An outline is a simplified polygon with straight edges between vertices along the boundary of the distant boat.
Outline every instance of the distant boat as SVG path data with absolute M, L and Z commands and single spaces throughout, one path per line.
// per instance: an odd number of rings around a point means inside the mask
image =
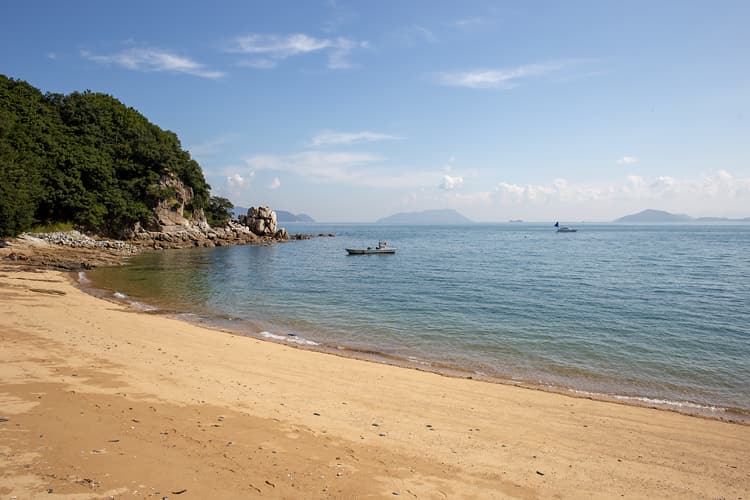
M 368 247 L 365 249 L 356 249 L 346 248 L 347 253 L 350 255 L 379 254 L 395 254 L 397 249 L 389 247 L 386 241 L 380 241 L 376 247 Z
M 560 233 L 572 233 L 577 232 L 577 229 L 559 225 L 559 222 L 556 222 L 554 226 L 555 227 L 557 228 L 557 232 Z

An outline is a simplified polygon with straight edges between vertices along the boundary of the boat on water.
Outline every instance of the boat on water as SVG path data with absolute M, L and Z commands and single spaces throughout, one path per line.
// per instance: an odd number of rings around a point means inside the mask
M 365 249 L 358 249 L 346 248 L 347 253 L 350 255 L 381 254 L 395 254 L 397 249 L 389 247 L 387 241 L 380 241 L 376 247 L 368 247 Z
M 577 232 L 577 229 L 559 225 L 559 222 L 556 222 L 554 226 L 555 227 L 557 228 L 557 232 L 560 233 L 573 233 Z

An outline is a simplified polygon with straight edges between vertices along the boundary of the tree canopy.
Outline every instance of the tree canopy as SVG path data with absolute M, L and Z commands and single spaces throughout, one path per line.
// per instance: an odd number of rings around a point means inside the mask
M 71 222 L 88 230 L 116 236 L 137 222 L 145 223 L 164 194 L 158 188 L 158 181 L 165 176 L 175 177 L 192 189 L 193 197 L 185 211 L 192 213 L 205 209 L 215 208 L 220 219 L 222 206 L 210 206 L 210 190 L 199 164 L 183 149 L 175 133 L 163 130 L 149 121 L 137 111 L 109 95 L 87 91 L 67 95 L 43 93 L 26 82 L 0 75 L 0 236 L 15 235 L 38 223 Z

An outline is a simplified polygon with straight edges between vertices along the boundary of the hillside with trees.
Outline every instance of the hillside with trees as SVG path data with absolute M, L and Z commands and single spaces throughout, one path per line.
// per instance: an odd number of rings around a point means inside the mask
M 109 95 L 87 91 L 67 95 L 44 93 L 27 83 L 0 75 L 0 236 L 12 236 L 39 224 L 69 223 L 94 233 L 120 237 L 137 224 L 147 225 L 158 205 L 179 204 L 186 218 L 220 225 L 230 217 L 231 203 L 223 198 L 213 198 L 200 166 L 182 147 L 176 134 L 161 129 L 135 110 Z

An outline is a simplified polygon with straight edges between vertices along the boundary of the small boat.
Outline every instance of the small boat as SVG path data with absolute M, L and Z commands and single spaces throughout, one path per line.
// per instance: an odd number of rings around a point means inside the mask
M 368 247 L 365 249 L 356 249 L 346 248 L 347 253 L 350 255 L 381 254 L 395 254 L 397 249 L 389 247 L 386 241 L 380 241 L 376 247 Z
M 557 232 L 560 233 L 573 233 L 577 232 L 577 229 L 559 225 L 559 222 L 556 222 L 554 226 L 555 227 L 557 228 Z

